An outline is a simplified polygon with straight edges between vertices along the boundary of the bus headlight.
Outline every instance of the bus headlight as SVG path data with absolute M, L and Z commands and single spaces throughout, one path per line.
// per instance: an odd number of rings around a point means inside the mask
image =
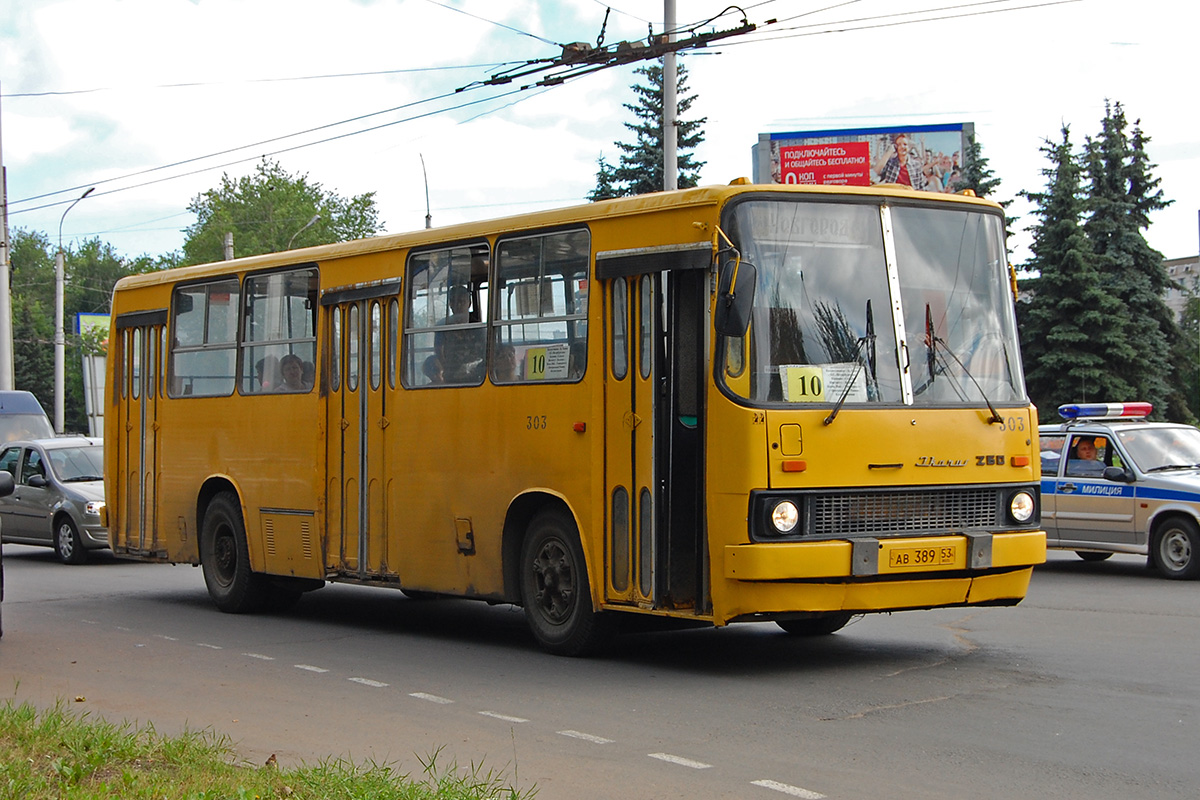
M 783 500 L 775 505 L 769 516 L 776 532 L 780 534 L 786 534 L 791 532 L 797 527 L 800 517 L 798 507 L 791 500 Z
M 1013 520 L 1019 523 L 1028 523 L 1033 517 L 1036 510 L 1036 504 L 1032 495 L 1026 491 L 1020 491 L 1011 496 L 1009 503 L 1009 513 Z

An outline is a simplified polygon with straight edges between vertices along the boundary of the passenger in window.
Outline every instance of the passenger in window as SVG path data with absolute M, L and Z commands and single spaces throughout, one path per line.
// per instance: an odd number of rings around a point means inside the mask
M 311 388 L 311 384 L 305 384 L 303 377 L 304 368 L 302 360 L 294 354 L 287 354 L 280 360 L 279 365 L 281 381 L 277 391 L 286 392 L 306 392 Z
M 315 366 L 312 362 L 304 361 L 302 367 L 302 380 L 304 385 L 309 389 L 315 385 Z
M 1068 462 L 1067 475 L 1077 477 L 1100 476 L 1103 472 L 1106 464 L 1098 458 L 1097 443 L 1103 445 L 1105 440 L 1091 437 L 1078 437 L 1075 442 L 1071 456 Z
M 431 355 L 425 361 L 423 365 L 423 373 L 427 379 L 427 383 L 436 385 L 444 383 L 444 376 L 442 363 L 437 355 Z
M 486 331 L 482 328 L 439 332 L 435 334 L 435 351 L 442 364 L 444 378 L 447 383 L 467 383 L 476 382 L 480 379 L 486 342 Z M 443 326 L 467 324 L 472 321 L 470 317 L 471 292 L 466 286 L 453 286 L 449 292 L 450 314 L 438 324 Z
M 570 345 L 568 371 L 569 375 L 569 379 L 574 380 L 580 379 L 583 375 L 586 367 L 586 351 L 584 342 L 575 342 Z
M 279 371 L 279 362 L 276 356 L 267 354 L 256 363 L 256 373 L 258 385 L 254 391 L 271 391 L 276 390 L 280 382 Z
M 497 383 L 510 383 L 518 380 L 517 358 L 515 348 L 509 344 L 502 344 L 496 350 L 496 363 L 494 368 L 493 381 Z

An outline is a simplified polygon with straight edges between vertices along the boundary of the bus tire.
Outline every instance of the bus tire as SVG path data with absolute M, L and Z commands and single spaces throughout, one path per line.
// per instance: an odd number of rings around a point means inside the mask
M 219 610 L 228 613 L 250 613 L 262 607 L 269 589 L 264 576 L 251 571 L 244 525 L 237 496 L 230 492 L 221 492 L 212 499 L 205 512 L 200 539 L 200 550 L 202 569 L 210 596 Z
M 1200 577 L 1200 529 L 1192 519 L 1180 515 L 1167 520 L 1156 530 L 1152 542 L 1151 555 L 1158 570 L 1168 578 L 1185 580 Z
M 54 521 L 54 549 L 58 558 L 63 564 L 74 565 L 82 564 L 87 561 L 88 555 L 77 529 L 72 520 L 65 515 Z
M 841 629 L 849 622 L 853 615 L 846 612 L 833 612 L 806 619 L 777 620 L 776 624 L 787 633 L 796 636 L 812 637 L 830 635 Z
M 560 510 L 545 510 L 536 515 L 529 525 L 521 550 L 520 575 L 521 598 L 527 622 L 539 645 L 550 654 L 574 657 L 595 652 L 611 638 L 614 628 L 610 617 L 593 609 L 589 582 L 581 545 L 573 520 Z

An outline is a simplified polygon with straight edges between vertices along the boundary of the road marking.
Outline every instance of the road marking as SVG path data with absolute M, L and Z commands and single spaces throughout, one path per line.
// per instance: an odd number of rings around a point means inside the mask
M 159 638 L 169 641 L 178 641 L 177 637 L 173 637 L 164 635 L 155 635 Z
M 293 666 L 298 669 L 304 670 L 316 673 L 326 673 L 330 670 L 311 665 L 303 664 L 297 664 Z
M 802 788 L 770 780 L 757 780 L 750 782 L 754 785 L 773 790 L 791 796 L 803 798 L 807 800 L 821 800 L 826 797 L 823 794 Z
M 244 656 L 265 661 L 271 661 L 275 660 L 274 658 L 266 655 L 254 653 L 247 652 L 242 654 Z
M 495 712 L 487 711 L 482 711 L 478 714 L 505 721 L 515 723 L 524 723 L 529 721 L 528 719 L 500 714 Z
M 365 678 L 357 677 L 350 677 L 348 680 L 356 683 L 377 688 L 383 688 L 389 685 L 386 683 L 376 681 Z
M 703 769 L 712 768 L 711 764 L 700 762 L 674 755 L 663 753 L 652 753 L 647 756 L 670 763 L 695 769 Z
M 455 701 L 435 695 L 422 692 L 409 693 L 411 694 L 409 696 L 419 699 L 426 700 L 434 703 L 443 704 L 451 704 Z
M 605 744 L 612 743 L 614 740 L 609 739 L 573 730 L 565 730 L 556 732 L 561 735 L 586 741 L 597 744 Z
M 223 647 L 205 643 L 197 643 L 198 646 L 210 649 L 218 650 L 222 650 Z

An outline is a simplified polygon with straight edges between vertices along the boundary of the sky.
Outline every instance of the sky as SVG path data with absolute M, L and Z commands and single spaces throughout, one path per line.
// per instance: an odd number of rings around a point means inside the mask
M 181 249 L 192 200 L 221 181 L 249 174 L 264 155 L 344 198 L 372 191 L 387 233 L 423 228 L 427 209 L 435 226 L 576 204 L 595 186 L 597 158 L 618 161 L 617 141 L 628 141 L 634 65 L 607 69 L 549 88 L 531 88 L 541 73 L 500 86 L 478 85 L 502 69 L 559 55 L 565 43 L 637 41 L 663 31 L 663 0 L 338 0 L 0 0 L 0 154 L 7 173 L 10 229 L 40 231 L 69 248 L 97 237 L 125 256 L 158 255 Z M 759 29 L 684 56 L 695 103 L 684 118 L 706 118 L 704 143 L 695 151 L 704 185 L 752 175 L 751 149 L 761 133 L 971 122 L 1000 186 L 993 199 L 1014 199 L 1013 264 L 1028 259 L 1030 205 L 1017 193 L 1045 189 L 1043 146 L 1067 125 L 1077 147 L 1099 131 L 1107 102 L 1120 102 L 1151 140 L 1147 149 L 1170 207 L 1154 214 L 1146 238 L 1169 259 L 1200 253 L 1200 117 L 1191 96 L 1195 36 L 1185 2 L 1153 0 L 1132 4 L 1115 0 L 742 0 L 745 17 Z M 680 26 L 704 22 L 728 7 L 717 0 L 676 0 Z M 739 26 L 743 14 L 734 10 L 699 29 L 724 30 Z M 92 194 L 63 213 L 90 186 Z

